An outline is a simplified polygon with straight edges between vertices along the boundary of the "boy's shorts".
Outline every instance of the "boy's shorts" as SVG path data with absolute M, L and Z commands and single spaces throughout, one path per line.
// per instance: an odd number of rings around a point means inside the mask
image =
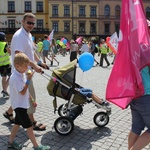
M 14 110 L 16 114 L 15 119 L 15 123 L 16 125 L 20 125 L 24 128 L 26 129 L 31 127 L 32 125 L 32 123 L 30 119 L 29 118 L 28 114 L 27 113 L 27 109 L 21 108 L 18 108 L 14 109 Z
M 130 104 L 132 116 L 132 132 L 133 132 L 138 135 L 140 135 L 142 131 L 146 127 L 148 128 L 147 131 L 148 132 L 150 133 L 150 95 L 145 95 L 141 97 L 134 100 L 132 100 L 132 102 Z
M 81 88 L 79 89 L 81 94 L 83 94 L 83 95 L 88 97 L 91 98 L 92 94 L 92 90 L 90 89 L 86 89 L 88 88 L 84 89 L 86 88 Z
M 0 73 L 2 77 L 10 76 L 11 74 L 11 65 L 6 65 L 4 66 L 0 66 Z

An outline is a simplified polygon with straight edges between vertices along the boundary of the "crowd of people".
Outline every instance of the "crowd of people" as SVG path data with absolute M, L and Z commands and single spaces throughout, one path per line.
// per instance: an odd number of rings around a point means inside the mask
M 94 58 L 96 65 L 104 68 L 109 66 L 110 64 L 107 58 L 108 53 L 112 53 L 110 49 L 106 43 L 105 39 L 101 39 L 100 43 L 96 43 L 92 40 L 86 40 L 82 38 L 82 40 L 80 44 L 75 40 L 72 39 L 69 41 L 70 45 L 68 50 L 67 48 L 66 44 L 59 44 L 53 38 L 50 42 L 48 35 L 44 35 L 44 39 L 40 38 L 38 39 L 37 43 L 32 40 L 32 36 L 30 32 L 33 30 L 36 18 L 32 13 L 25 13 L 22 20 L 22 27 L 16 31 L 12 38 L 10 49 L 8 46 L 5 33 L 0 32 L 0 73 L 2 77 L 2 94 L 4 98 L 10 98 L 11 102 L 11 106 L 4 112 L 3 116 L 7 119 L 12 123 L 14 123 L 9 139 L 8 144 L 9 148 L 21 149 L 23 146 L 15 142 L 14 139 L 20 126 L 27 129 L 27 134 L 32 143 L 35 150 L 47 150 L 51 148 L 48 146 L 39 145 L 36 140 L 33 130 L 41 131 L 46 130 L 46 126 L 35 119 L 34 114 L 36 111 L 37 104 L 36 101 L 36 96 L 34 88 L 33 80 L 32 80 L 34 72 L 41 73 L 43 68 L 47 69 L 49 66 L 53 66 L 54 62 L 55 61 L 59 67 L 59 62 L 57 59 L 57 55 L 59 54 L 65 57 L 67 50 L 70 55 L 70 62 L 77 58 L 77 56 L 83 53 L 87 52 L 91 53 L 94 57 L 96 52 L 100 56 L 100 60 L 98 61 Z M 145 94 L 137 100 L 132 102 L 131 106 L 133 121 L 132 129 L 129 135 L 129 150 L 134 150 L 139 147 L 139 143 L 143 143 L 141 147 L 146 146 L 150 141 L 150 125 L 149 116 L 145 118 L 145 113 L 141 109 L 147 108 L 147 112 L 149 112 L 149 108 L 144 106 L 148 104 L 150 87 L 146 82 L 150 80 L 149 73 L 149 66 L 142 70 L 142 77 L 145 89 Z M 85 89 L 81 91 L 84 95 L 86 91 L 87 92 L 94 93 L 90 90 Z M 149 129 L 140 136 L 141 133 L 145 126 Z M 10 85 L 10 94 L 7 90 Z M 108 66 L 104 66 L 104 59 L 107 65 Z M 50 65 L 47 65 L 47 60 L 49 61 Z M 97 100 L 103 102 L 99 97 Z M 11 55 L 12 62 L 9 60 Z M 28 70 L 31 70 L 31 73 L 28 73 Z M 113 60 L 112 64 L 115 62 Z
M 59 62 L 57 59 L 57 55 L 59 54 L 65 57 L 68 51 L 70 55 L 70 62 L 77 58 L 77 56 L 87 51 L 94 56 L 95 52 L 95 45 L 92 40 L 88 41 L 83 40 L 80 46 L 74 39 L 70 40 L 70 47 L 68 50 L 66 45 L 62 44 L 56 43 L 55 38 L 50 41 L 48 35 L 44 35 L 44 39 L 40 38 L 38 39 L 37 43 L 34 41 L 30 32 L 33 30 L 36 18 L 32 13 L 25 13 L 22 20 L 22 24 L 21 28 L 16 31 L 12 37 L 10 47 L 7 43 L 6 36 L 4 32 L 0 32 L 0 52 L 1 57 L 0 62 L 0 73 L 2 77 L 2 94 L 5 99 L 10 98 L 11 104 L 10 106 L 3 114 L 4 117 L 9 120 L 10 123 L 14 124 L 12 128 L 8 143 L 8 148 L 21 149 L 22 145 L 14 141 L 15 137 L 20 126 L 27 130 L 27 134 L 32 143 L 35 150 L 47 150 L 51 148 L 49 146 L 39 145 L 36 140 L 33 130 L 41 131 L 46 130 L 46 125 L 40 123 L 35 119 L 34 114 L 36 111 L 37 104 L 36 99 L 36 93 L 34 88 L 33 77 L 34 72 L 41 73 L 50 66 L 53 66 L 55 60 L 56 64 L 57 62 L 56 66 L 59 66 Z M 108 106 L 109 104 L 98 97 L 94 96 L 93 100 L 98 101 L 102 105 Z M 85 96 L 87 93 L 87 89 L 81 91 Z M 86 48 L 83 48 L 85 44 L 86 44 Z M 90 90 L 88 94 L 93 92 Z M 95 60 L 98 66 L 99 63 Z M 31 73 L 28 73 L 30 69 Z M 8 90 L 8 85 L 9 87 L 9 93 Z

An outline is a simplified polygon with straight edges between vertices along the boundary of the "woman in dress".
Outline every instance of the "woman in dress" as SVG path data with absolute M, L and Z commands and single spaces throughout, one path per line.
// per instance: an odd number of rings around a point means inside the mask
M 58 51 L 57 48 L 55 41 L 55 39 L 52 39 L 52 42 L 50 48 L 51 46 L 51 67 L 53 64 L 53 60 L 55 60 L 56 61 L 58 66 L 59 66 L 59 63 L 57 59 L 56 60 L 56 55 Z
M 70 47 L 70 62 L 76 59 L 77 59 L 78 46 L 73 39 L 72 41 L 71 39 L 70 44 L 71 44 Z

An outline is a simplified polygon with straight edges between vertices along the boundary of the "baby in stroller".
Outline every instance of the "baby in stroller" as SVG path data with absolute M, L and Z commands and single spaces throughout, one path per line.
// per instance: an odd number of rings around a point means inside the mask
M 100 98 L 94 93 L 93 93 L 92 89 L 86 88 L 82 88 L 84 87 L 80 88 L 75 88 L 75 89 L 85 96 L 92 99 L 93 100 L 102 106 L 109 110 L 110 109 L 109 104 L 108 102 Z M 97 106 L 98 108 L 98 105 Z

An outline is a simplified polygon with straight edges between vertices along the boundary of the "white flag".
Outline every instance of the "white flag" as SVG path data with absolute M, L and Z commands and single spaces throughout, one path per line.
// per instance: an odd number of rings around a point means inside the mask
M 118 49 L 118 37 L 116 32 L 112 34 L 110 38 L 110 41 L 109 41 L 113 48 L 117 51 Z
M 50 42 L 52 41 L 54 34 L 54 29 L 53 29 L 50 34 L 48 38 Z

